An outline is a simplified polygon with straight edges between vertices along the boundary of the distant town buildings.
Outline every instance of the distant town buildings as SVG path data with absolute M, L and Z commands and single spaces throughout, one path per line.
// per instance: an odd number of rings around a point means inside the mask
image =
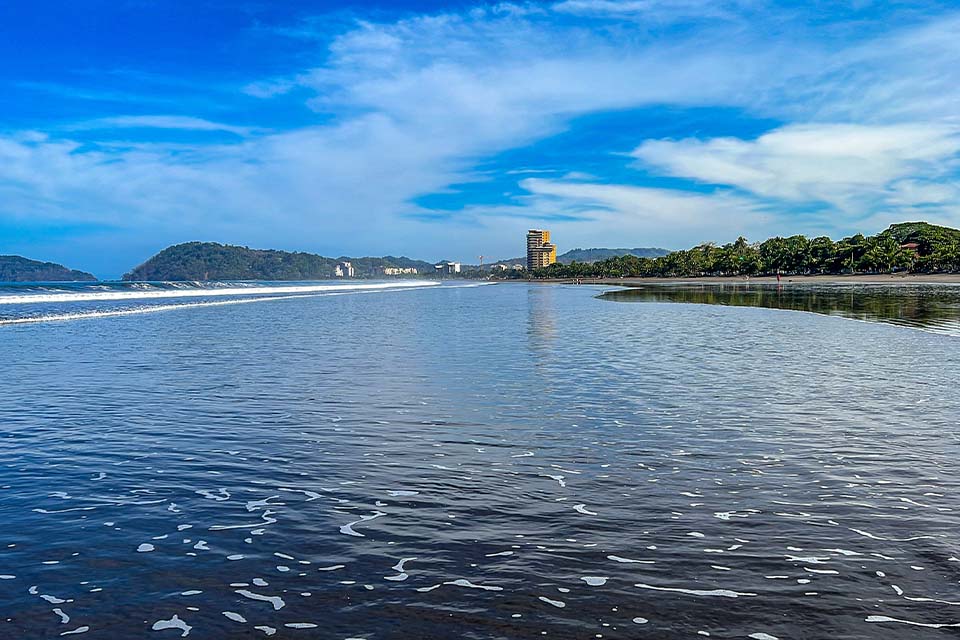
M 408 275 L 414 275 L 418 274 L 418 268 L 407 268 L 389 267 L 385 267 L 383 271 L 385 275 L 389 276 Z
M 461 271 L 461 263 L 457 262 L 442 262 L 435 265 L 435 269 L 438 274 L 459 274 Z
M 354 268 L 350 262 L 341 262 L 336 265 L 334 275 L 339 278 L 346 277 L 352 278 L 355 274 Z
M 509 269 L 508 265 L 504 264 L 496 264 L 492 266 L 491 270 L 495 272 L 505 272 Z
M 556 246 L 550 242 L 550 232 L 546 230 L 532 229 L 527 232 L 527 269 L 531 271 L 548 266 L 555 263 L 557 254 Z

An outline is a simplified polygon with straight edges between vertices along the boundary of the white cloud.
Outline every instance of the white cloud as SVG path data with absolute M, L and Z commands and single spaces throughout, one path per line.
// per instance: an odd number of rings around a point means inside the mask
M 617 228 L 619 234 L 635 238 L 655 238 L 659 242 L 683 246 L 683 238 L 734 237 L 741 234 L 754 235 L 772 226 L 775 216 L 766 206 L 752 199 L 722 192 L 701 193 L 625 185 L 528 178 L 520 184 L 533 195 L 528 208 L 555 215 L 565 212 L 582 218 L 567 224 L 561 221 L 553 224 L 575 235 L 594 224 L 604 229 Z
M 656 22 L 663 22 L 686 18 L 705 19 L 732 18 L 754 2 L 729 2 L 721 0 L 565 0 L 552 5 L 552 11 L 589 16 L 624 16 L 639 15 L 648 20 Z
M 246 136 L 256 131 L 255 128 L 238 126 L 215 122 L 201 118 L 186 116 L 164 115 L 141 115 L 139 116 L 119 116 L 99 118 L 75 123 L 62 128 L 67 131 L 125 129 L 135 128 L 181 130 L 188 131 L 220 131 L 232 133 L 242 136 Z
M 862 215 L 879 205 L 892 204 L 895 193 L 897 203 L 903 203 L 912 193 L 925 198 L 916 187 L 911 190 L 905 180 L 921 177 L 927 180 L 942 180 L 956 171 L 960 146 L 960 128 L 947 124 L 913 123 L 890 125 L 815 124 L 784 126 L 753 140 L 730 138 L 667 140 L 647 140 L 631 154 L 647 166 L 668 175 L 695 179 L 706 183 L 733 186 L 763 197 L 796 202 L 826 202 L 840 211 Z

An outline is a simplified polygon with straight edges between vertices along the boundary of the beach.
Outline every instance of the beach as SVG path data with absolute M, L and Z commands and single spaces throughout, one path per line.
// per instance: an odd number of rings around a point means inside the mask
M 898 284 L 960 284 L 960 274 L 917 274 L 900 273 L 896 274 L 879 274 L 782 276 L 779 284 Z M 658 284 L 739 284 L 744 283 L 777 284 L 777 276 L 734 276 L 726 277 L 706 276 L 704 277 L 669 278 L 651 277 L 601 278 L 579 278 L 580 284 L 605 284 L 627 286 Z M 533 280 L 533 282 L 574 284 L 578 280 L 571 278 Z

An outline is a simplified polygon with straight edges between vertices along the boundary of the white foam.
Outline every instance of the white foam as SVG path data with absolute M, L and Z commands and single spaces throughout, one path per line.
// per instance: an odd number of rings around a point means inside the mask
M 457 579 L 457 580 L 445 582 L 442 584 L 469 588 L 492 591 L 503 591 L 502 587 L 475 584 L 465 579 Z
M 221 301 L 175 304 L 159 304 L 127 309 L 67 313 L 4 319 L 0 320 L 0 326 L 49 322 L 58 322 L 128 316 L 176 310 L 233 305 L 300 298 L 346 295 L 358 292 L 351 290 L 340 292 L 291 295 L 279 295 L 251 298 L 239 298 Z
M 852 531 L 866 537 L 876 540 L 886 541 L 905 542 L 927 539 L 936 539 L 936 536 L 917 536 L 906 538 L 890 538 L 878 536 L 865 531 L 854 528 L 848 528 Z
M 655 564 L 654 561 L 641 560 L 631 559 L 614 555 L 608 555 L 607 558 L 614 561 L 621 563 L 651 564 Z
M 573 506 L 573 509 L 582 514 L 589 515 L 597 515 L 597 513 L 587 510 L 585 504 L 578 504 Z
M 151 626 L 152 630 L 157 631 L 169 629 L 177 629 L 182 631 L 181 637 L 187 637 L 192 629 L 193 627 L 182 620 L 175 613 L 170 619 L 157 621 Z
M 187 289 L 163 290 L 106 291 L 0 296 L 0 304 L 31 304 L 98 301 L 107 301 L 209 297 L 255 296 L 328 292 L 367 291 L 435 286 L 440 282 L 427 281 L 405 282 L 394 283 L 278 286 L 256 287 L 193 288 Z
M 960 623 L 924 623 L 900 619 L 879 615 L 874 615 L 866 617 L 865 621 L 871 623 L 884 623 L 891 622 L 928 628 L 956 628 L 960 627 Z
M 608 577 L 592 576 L 585 576 L 580 578 L 583 581 L 590 586 L 601 586 L 607 583 Z
M 698 590 L 678 588 L 661 587 L 641 583 L 633 585 L 639 588 L 660 591 L 682 593 L 690 595 L 703 596 L 710 596 L 734 598 L 755 596 L 758 594 L 745 592 L 738 592 L 726 589 Z
M 154 551 L 155 549 L 154 545 L 147 543 L 143 543 L 138 546 L 137 551 L 141 553 L 150 552 Z
M 779 638 L 775 636 L 762 632 L 756 632 L 758 633 L 753 633 L 748 636 L 754 640 L 779 640 Z
M 361 516 L 360 519 L 346 524 L 340 527 L 340 532 L 346 535 L 358 537 L 365 537 L 364 534 L 359 533 L 354 530 L 353 526 L 388 514 L 376 510 L 372 515 Z
M 564 608 L 566 605 L 566 603 L 562 601 L 556 600 L 551 599 L 544 596 L 539 596 L 539 600 L 558 608 Z
M 64 612 L 59 608 L 53 608 L 53 612 L 60 617 L 61 624 L 67 624 L 70 620 L 70 616 Z
M 242 589 L 235 592 L 238 594 L 253 600 L 270 602 L 275 610 L 279 610 L 285 606 L 284 600 L 278 596 L 267 596 L 251 592 L 247 590 Z
M 59 636 L 64 636 L 80 634 L 86 633 L 90 630 L 90 626 L 81 626 L 77 628 L 69 631 L 62 632 Z
M 247 621 L 243 616 L 237 613 L 230 611 L 225 611 L 221 613 L 229 619 L 235 621 L 235 622 L 246 623 Z

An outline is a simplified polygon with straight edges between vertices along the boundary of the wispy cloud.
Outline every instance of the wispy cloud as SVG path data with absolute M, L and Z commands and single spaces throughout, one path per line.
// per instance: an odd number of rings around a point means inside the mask
M 74 123 L 63 127 L 65 131 L 128 129 L 142 128 L 149 129 L 163 129 L 187 131 L 218 131 L 231 133 L 241 136 L 248 136 L 258 130 L 256 128 L 231 125 L 212 121 L 201 118 L 186 116 L 162 115 L 143 115 L 139 116 L 118 116 L 101 118 Z

